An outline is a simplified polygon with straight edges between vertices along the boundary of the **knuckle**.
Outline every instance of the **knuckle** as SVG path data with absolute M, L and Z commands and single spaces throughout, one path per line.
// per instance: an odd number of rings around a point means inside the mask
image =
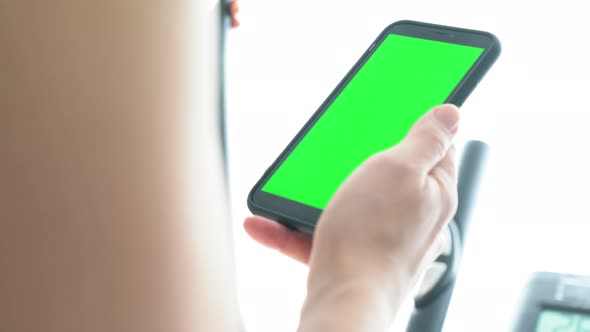
M 450 217 L 455 213 L 457 207 L 458 201 L 458 191 L 457 182 L 453 179 L 445 172 L 440 171 L 433 175 L 438 187 L 435 197 L 433 197 L 434 203 L 439 208 L 441 218 L 445 218 Z
M 445 139 L 439 135 L 434 133 L 431 135 L 430 144 L 434 155 L 442 159 L 446 153 L 447 147 L 447 145 Z
M 458 192 L 456 186 L 448 185 L 443 186 L 443 202 L 444 206 L 443 210 L 445 215 L 451 217 L 456 211 L 458 204 Z
M 420 134 L 425 139 L 425 143 L 429 146 L 429 150 L 437 157 L 442 158 L 447 152 L 448 148 L 448 143 L 449 139 L 448 134 L 444 132 L 440 127 L 428 127 L 424 128 Z

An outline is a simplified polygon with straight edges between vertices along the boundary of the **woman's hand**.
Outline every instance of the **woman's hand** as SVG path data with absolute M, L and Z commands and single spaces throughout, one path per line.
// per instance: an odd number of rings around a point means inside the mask
M 456 106 L 444 105 L 432 110 L 419 120 L 404 140 L 393 148 L 375 155 L 360 166 L 341 186 L 321 216 L 315 232 L 313 243 L 309 237 L 292 231 L 272 221 L 259 217 L 247 218 L 244 225 L 250 236 L 262 244 L 278 250 L 288 256 L 310 265 L 307 300 L 303 310 L 300 331 L 331 330 L 347 331 L 380 330 L 388 326 L 403 299 L 412 287 L 418 275 L 439 255 L 442 244 L 441 232 L 455 212 L 457 203 L 457 176 L 452 139 L 457 130 L 459 115 Z
M 312 244 L 312 238 L 307 235 L 293 231 L 282 225 L 274 221 L 258 216 L 252 216 L 246 218 L 244 222 L 244 227 L 249 236 L 262 245 L 278 251 L 283 254 L 302 263 L 307 264 L 310 256 Z
M 303 310 L 300 331 L 332 330 L 345 331 L 383 331 L 387 329 L 402 302 L 413 286 L 418 276 L 440 253 L 442 242 L 442 231 L 456 210 L 457 202 L 457 174 L 452 139 L 456 133 L 459 119 L 458 108 L 445 104 L 434 109 L 417 122 L 405 139 L 395 147 L 372 157 L 362 165 L 344 182 L 321 215 L 315 232 L 313 247 L 309 263 L 308 296 Z M 329 317 L 345 317 L 343 322 Z

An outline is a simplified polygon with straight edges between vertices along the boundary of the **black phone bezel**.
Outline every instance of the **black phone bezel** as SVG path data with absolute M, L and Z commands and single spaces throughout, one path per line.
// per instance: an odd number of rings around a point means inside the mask
M 249 210 L 254 214 L 263 216 L 277 221 L 296 231 L 312 235 L 316 223 L 321 214 L 322 210 L 262 191 L 261 189 L 267 181 L 316 122 L 389 34 L 397 34 L 465 45 L 486 48 L 482 54 L 447 99 L 444 103 L 450 103 L 460 107 L 494 63 L 500 54 L 501 46 L 498 38 L 489 32 L 407 20 L 394 22 L 383 30 L 322 104 L 262 176 L 249 193 L 247 201 Z

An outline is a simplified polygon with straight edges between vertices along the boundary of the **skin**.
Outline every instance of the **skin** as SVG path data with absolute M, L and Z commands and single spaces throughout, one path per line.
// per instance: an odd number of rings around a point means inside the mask
M 233 280 L 234 270 L 216 110 L 215 71 L 215 39 L 199 38 L 199 51 L 191 55 L 194 36 L 210 36 L 215 30 L 205 24 L 187 29 L 189 22 L 206 22 L 207 4 L 197 0 L 198 19 L 186 17 L 188 2 L 180 0 L 55 0 L 0 0 L 0 235 L 0 331 L 90 332 L 239 331 L 240 323 Z M 447 152 L 450 134 L 435 156 L 420 158 L 420 153 L 429 151 L 426 137 L 441 130 L 430 116 L 398 148 L 371 159 L 348 181 L 324 213 L 314 241 L 294 234 L 271 222 L 250 217 L 244 225 L 254 238 L 310 265 L 308 297 L 302 312 L 300 331 L 380 331 L 387 325 L 416 274 L 432 256 L 429 251 L 452 206 L 452 193 L 441 189 L 455 178 L 443 179 L 451 158 Z M 404 190 L 393 190 L 394 185 L 403 184 Z M 324 317 L 340 317 L 334 322 Z
M 234 285 L 233 254 L 219 138 L 216 107 L 215 58 L 214 30 L 205 24 L 189 27 L 188 5 L 196 5 L 197 21 L 205 22 L 209 7 L 203 1 L 165 0 L 0 0 L 0 331 L 23 332 L 132 332 L 239 331 L 240 322 Z M 195 40 L 199 42 L 197 55 L 188 53 Z M 194 75 L 188 68 L 199 68 L 199 75 Z
M 458 110 L 454 106 L 444 105 L 426 114 L 413 128 L 405 140 L 396 147 L 372 157 L 361 166 L 345 181 L 321 216 L 313 240 L 260 217 L 249 217 L 243 222 L 247 232 L 256 240 L 310 266 L 307 300 L 302 311 L 300 331 L 386 331 L 400 306 L 418 277 L 438 255 L 442 246 L 441 232 L 455 212 L 457 203 L 457 175 L 455 163 L 455 150 L 451 142 L 457 130 Z M 330 317 L 340 317 L 336 321 Z

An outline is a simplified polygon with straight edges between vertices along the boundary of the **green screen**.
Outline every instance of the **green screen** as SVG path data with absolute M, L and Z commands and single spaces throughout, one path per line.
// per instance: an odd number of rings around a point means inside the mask
M 373 154 L 392 147 L 401 141 L 415 122 L 431 108 L 444 102 L 485 49 L 480 48 L 405 36 L 390 34 L 376 50 L 280 166 L 263 187 L 262 191 L 323 210 L 332 196 L 345 179 L 364 161 Z
M 552 310 L 546 310 L 541 313 L 537 325 L 536 332 L 590 332 L 590 315 L 576 313 Z

